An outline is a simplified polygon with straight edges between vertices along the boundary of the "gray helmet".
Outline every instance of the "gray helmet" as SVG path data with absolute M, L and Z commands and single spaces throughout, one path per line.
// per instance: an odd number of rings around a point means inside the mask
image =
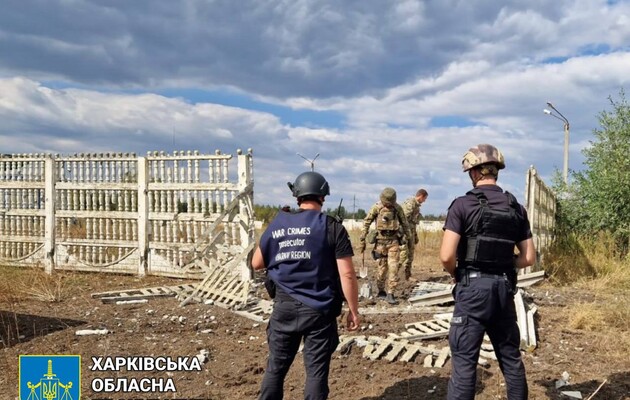
M 294 183 L 287 182 L 287 184 L 291 190 L 294 197 L 301 197 L 309 195 L 326 196 L 330 194 L 329 184 L 323 176 L 316 172 L 310 171 L 299 174 Z
M 396 203 L 396 190 L 390 187 L 385 187 L 387 188 L 384 188 L 380 195 L 380 200 L 384 205 L 389 206 L 390 206 Z

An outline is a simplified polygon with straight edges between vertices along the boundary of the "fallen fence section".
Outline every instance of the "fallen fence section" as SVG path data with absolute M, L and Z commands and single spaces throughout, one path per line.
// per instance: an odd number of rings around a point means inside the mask
M 248 247 L 224 267 L 215 268 L 205 277 L 203 281 L 196 286 L 192 293 L 185 298 L 180 304 L 181 307 L 197 299 L 204 301 L 210 300 L 222 303 L 228 306 L 236 309 L 243 308 L 248 301 L 249 289 L 249 280 L 243 280 L 241 274 L 234 274 L 234 266 L 239 264 L 254 248 L 256 242 L 251 242 Z
M 454 284 L 447 284 L 431 282 L 420 282 L 412 289 L 412 293 L 408 300 L 413 306 L 430 306 L 447 304 L 453 302 L 452 291 Z M 536 272 L 518 275 L 517 287 L 528 287 L 544 279 L 545 275 L 544 269 Z
M 174 297 L 181 293 L 194 291 L 195 284 L 181 284 L 183 285 L 154 287 L 146 288 L 121 290 L 119 291 L 110 291 L 91 294 L 91 297 L 100 300 L 105 304 L 114 303 L 121 301 L 149 299 L 163 297 Z

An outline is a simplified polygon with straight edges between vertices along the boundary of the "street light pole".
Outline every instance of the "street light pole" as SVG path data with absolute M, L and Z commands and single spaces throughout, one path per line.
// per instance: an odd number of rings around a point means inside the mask
M 547 102 L 547 104 L 555 113 L 547 109 L 542 110 L 545 114 L 550 115 L 562 121 L 564 126 L 564 152 L 563 175 L 565 185 L 568 185 L 568 167 L 569 145 L 569 138 L 570 124 L 567 118 L 559 111 L 555 108 L 551 102 Z

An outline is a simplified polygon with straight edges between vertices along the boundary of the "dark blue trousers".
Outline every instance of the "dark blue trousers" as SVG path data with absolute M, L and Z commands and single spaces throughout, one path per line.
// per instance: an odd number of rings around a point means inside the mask
M 259 400 L 278 400 L 283 398 L 283 386 L 285 377 L 294 359 L 302 340 L 304 340 L 303 354 L 306 376 L 304 399 L 322 400 L 327 398 L 329 393 L 328 380 L 331 357 L 339 342 L 336 320 L 335 316 L 325 315 L 297 301 L 282 293 L 278 293 L 274 301 L 274 308 L 267 327 L 267 338 L 269 349 L 269 356 L 266 370 L 264 375 Z
M 503 275 L 485 276 L 470 279 L 467 286 L 465 281 L 457 284 L 454 290 L 455 307 L 449 333 L 449 343 L 451 351 L 452 372 L 448 385 L 448 400 L 461 400 L 474 399 L 475 392 L 477 365 L 484 333 L 487 333 L 493 345 L 500 367 L 505 379 L 508 400 L 527 399 L 528 393 L 525 370 L 519 349 L 520 337 L 516 316 L 513 294 L 509 281 Z

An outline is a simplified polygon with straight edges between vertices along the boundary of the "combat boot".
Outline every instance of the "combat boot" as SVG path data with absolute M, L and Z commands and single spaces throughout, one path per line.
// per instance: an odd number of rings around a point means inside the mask
M 388 293 L 385 299 L 385 301 L 391 305 L 397 305 L 398 303 L 398 302 L 395 298 L 393 294 L 394 293 Z
M 405 280 L 408 281 L 410 280 L 411 276 L 411 270 L 409 269 L 405 269 L 404 273 L 405 277 Z
M 385 299 L 387 295 L 387 293 L 383 290 L 379 290 L 377 296 L 378 298 Z

